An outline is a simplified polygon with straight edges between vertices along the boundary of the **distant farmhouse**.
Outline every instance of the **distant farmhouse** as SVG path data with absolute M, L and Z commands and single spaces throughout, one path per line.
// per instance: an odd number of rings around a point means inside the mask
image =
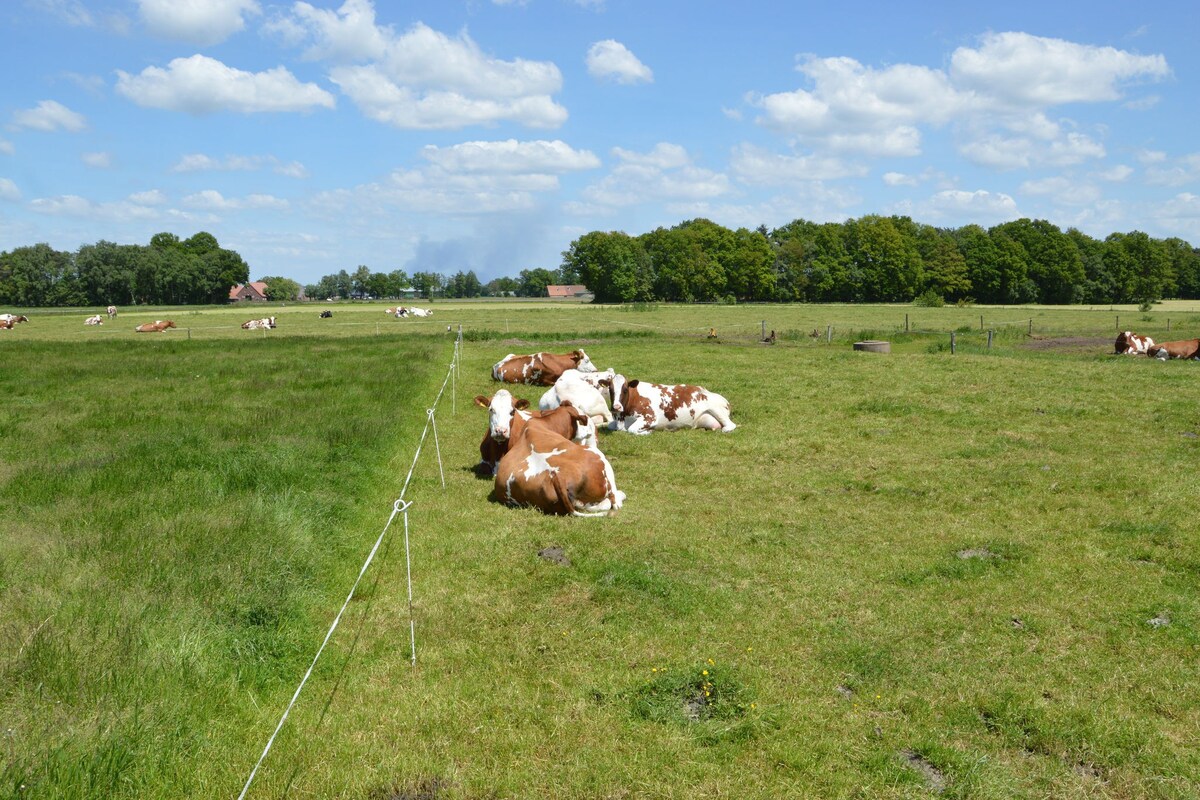
M 232 287 L 229 292 L 229 302 L 263 302 L 267 300 L 266 294 L 267 286 L 265 282 L 258 281 Z
M 546 288 L 548 297 L 559 299 L 588 298 L 592 296 L 592 294 L 585 285 L 573 284 L 575 285 L 548 285 Z

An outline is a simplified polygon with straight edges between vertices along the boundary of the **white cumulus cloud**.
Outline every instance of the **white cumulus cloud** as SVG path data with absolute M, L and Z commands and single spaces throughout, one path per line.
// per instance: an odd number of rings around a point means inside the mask
M 137 0 L 142 19 L 149 31 L 155 35 L 200 46 L 211 46 L 219 43 L 245 28 L 245 16 L 261 14 L 261 9 L 257 0 Z
M 446 129 L 511 122 L 535 128 L 559 127 L 567 119 L 567 111 L 551 97 L 562 88 L 562 74 L 554 63 L 522 59 L 504 60 L 487 55 L 465 31 L 453 38 L 418 22 L 399 34 L 393 27 L 376 24 L 374 6 L 369 0 L 348 0 L 336 10 L 319 9 L 300 1 L 293 6 L 293 17 L 273 23 L 273 31 L 297 46 L 309 42 L 305 57 L 333 62 L 329 77 L 368 118 L 403 129 Z
M 813 154 L 797 156 L 774 153 L 752 144 L 741 144 L 733 149 L 730 168 L 735 177 L 750 185 L 784 185 L 802 181 L 825 180 L 849 177 L 863 177 L 868 173 L 865 165 L 848 163 L 838 158 Z
M 227 111 L 244 113 L 306 111 L 316 108 L 334 108 L 334 96 L 312 83 L 301 83 L 283 66 L 256 73 L 248 72 L 229 67 L 217 60 L 199 54 L 186 58 L 175 58 L 166 68 L 148 67 L 136 76 L 118 70 L 117 91 L 140 106 L 198 114 Z
M 611 39 L 595 42 L 589 49 L 586 56 L 586 63 L 589 74 L 599 79 L 611 79 L 621 84 L 648 83 L 653 81 L 653 72 L 642 62 L 623 44 Z
M 471 141 L 448 147 L 425 146 L 420 153 L 425 159 L 451 172 L 462 173 L 540 173 L 557 174 L 600 167 L 600 160 L 588 150 L 576 150 L 560 140 L 519 141 L 510 139 L 503 141 Z
M 582 198 L 588 204 L 602 208 L 625 207 L 652 201 L 683 203 L 707 201 L 729 194 L 732 188 L 727 175 L 695 165 L 685 149 L 672 143 L 659 143 L 650 153 L 641 153 L 615 148 L 614 153 L 621 162 L 607 175 L 582 191 Z
M 21 200 L 21 193 L 16 185 L 11 179 L 5 178 L 0 178 L 0 200 L 15 202 Z
M 219 191 L 209 189 L 186 196 L 182 202 L 184 206 L 211 211 L 223 211 L 257 209 L 286 209 L 289 205 L 288 201 L 266 194 L 250 194 L 243 198 L 226 198 Z
M 101 169 L 109 168 L 112 164 L 112 157 L 111 153 L 103 152 L 84 152 L 81 157 L 84 164 L 90 167 Z
M 17 130 L 24 129 L 51 132 L 62 130 L 73 132 L 82 131 L 86 126 L 86 120 L 84 116 L 53 100 L 43 100 L 34 108 L 15 111 L 10 127 Z
M 1113 48 L 1086 45 L 1019 32 L 985 33 L 978 48 L 959 47 L 950 58 L 950 73 L 956 86 L 1017 107 L 1045 107 L 1067 103 L 1111 101 L 1121 98 L 1121 85 L 1129 81 L 1161 79 L 1171 75 L 1166 60 L 1162 55 L 1142 56 Z

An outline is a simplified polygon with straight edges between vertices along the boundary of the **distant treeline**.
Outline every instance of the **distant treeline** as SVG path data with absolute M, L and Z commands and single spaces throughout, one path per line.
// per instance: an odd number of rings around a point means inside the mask
M 575 240 L 564 254 L 559 276 L 565 283 L 584 283 L 600 302 L 663 301 L 893 302 L 970 300 L 993 304 L 1149 303 L 1165 297 L 1200 298 L 1200 253 L 1182 238 L 1155 239 L 1142 232 L 1114 233 L 1099 241 L 1073 228 L 1064 231 L 1044 220 L 1019 219 L 986 229 L 974 224 L 951 230 L 920 224 L 907 217 L 870 215 L 840 223 L 820 223 L 798 220 L 773 230 L 729 229 L 702 218 L 632 237 L 622 232 L 591 232 Z
M 237 252 L 222 248 L 212 234 L 200 232 L 184 241 L 172 233 L 159 233 L 152 237 L 149 245 L 120 245 L 106 241 L 81 246 L 75 253 L 58 251 L 43 243 L 0 253 L 0 304 L 22 307 L 57 306 L 90 306 L 148 304 L 207 304 L 227 301 L 230 287 L 248 280 L 249 268 Z
M 397 298 L 411 289 L 420 297 L 468 298 L 486 296 L 512 296 L 545 297 L 547 285 L 559 283 L 558 272 L 541 268 L 522 270 L 518 278 L 502 277 L 483 285 L 473 270 L 459 271 L 449 276 L 433 271 L 416 271 L 410 276 L 403 269 L 386 272 L 374 272 L 364 265 L 359 265 L 353 273 L 344 270 L 324 276 L 315 284 L 305 286 L 305 292 L 309 299 L 370 297 L 379 298 Z

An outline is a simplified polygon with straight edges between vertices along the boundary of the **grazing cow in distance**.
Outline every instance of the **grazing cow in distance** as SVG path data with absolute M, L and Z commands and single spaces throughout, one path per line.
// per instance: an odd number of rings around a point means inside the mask
M 242 324 L 242 328 L 247 330 L 270 329 L 274 329 L 276 326 L 274 315 L 273 317 L 250 320 Z
M 24 315 L 0 314 L 0 322 L 6 322 L 11 323 L 9 327 L 11 327 L 17 324 L 28 321 L 28 317 Z
M 543 352 L 527 355 L 508 354 L 493 366 L 492 374 L 494 380 L 510 383 L 534 385 L 552 386 L 567 369 L 576 369 L 581 372 L 595 372 L 596 368 L 582 349 L 578 349 L 570 353 L 561 355 Z
M 98 326 L 103 324 L 103 322 L 100 314 L 96 314 L 85 319 L 84 324 L 91 326 Z
M 598 424 L 610 424 L 613 418 L 610 409 L 612 401 L 612 386 L 616 373 L 610 368 L 602 372 L 587 373 L 572 369 L 565 371 L 550 389 L 545 392 L 539 401 L 539 410 L 546 412 L 568 402 L 576 408 L 587 414 Z
M 489 410 L 489 424 L 480 445 L 481 460 L 476 469 L 483 474 L 494 475 L 499 462 L 508 449 L 511 439 L 529 425 L 544 428 L 581 444 L 594 443 L 596 432 L 590 418 L 567 404 L 546 413 L 529 411 L 529 400 L 515 397 L 506 389 L 499 389 L 492 397 L 476 396 L 475 404 Z
M 333 316 L 333 312 L 327 309 L 320 312 L 319 318 L 330 318 Z
M 594 428 L 589 418 L 566 403 L 538 420 L 532 419 L 520 425 L 521 415 L 515 415 L 507 449 L 495 470 L 494 497 L 508 505 L 537 507 L 544 512 L 577 516 L 608 516 L 620 509 L 626 495 L 617 489 L 611 464 L 595 444 Z M 576 427 L 576 436 L 587 443 L 579 444 L 540 422 L 557 416 L 567 418 Z
M 1115 343 L 1115 353 L 1128 355 L 1147 354 L 1148 350 L 1154 345 L 1153 339 L 1147 336 L 1142 336 L 1129 331 L 1123 331 L 1117 337 Z
M 175 323 L 170 320 L 160 320 L 153 323 L 145 323 L 136 327 L 134 332 L 163 332 L 167 329 L 176 327 Z
M 1147 349 L 1147 355 L 1164 361 L 1170 359 L 1195 359 L 1200 358 L 1200 338 L 1160 343 L 1152 345 Z
M 636 380 L 627 381 L 624 376 L 618 374 L 613 383 L 614 402 L 613 406 L 614 420 L 610 427 L 614 430 L 623 430 L 636 434 L 648 434 L 654 430 L 667 430 L 697 428 L 730 432 L 737 427 L 730 417 L 731 410 L 729 400 L 700 386 L 683 384 L 671 385 L 647 383 Z
M 106 310 L 109 320 L 114 319 L 117 315 L 117 308 L 113 305 L 109 305 Z

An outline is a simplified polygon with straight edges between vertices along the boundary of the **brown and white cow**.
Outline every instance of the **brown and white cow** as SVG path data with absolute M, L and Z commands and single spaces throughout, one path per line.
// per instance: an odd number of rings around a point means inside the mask
M 494 380 L 510 383 L 550 386 L 568 369 L 576 369 L 582 372 L 593 372 L 597 369 L 581 348 L 566 354 L 557 354 L 542 352 L 526 355 L 508 354 L 493 366 L 492 374 Z
M 13 321 L 5 319 L 0 319 L 0 330 L 10 330 L 14 328 L 15 324 Z
M 113 319 L 117 316 L 117 308 L 113 305 L 109 305 L 106 310 L 108 317 L 111 321 Z
M 1117 337 L 1115 343 L 1115 353 L 1131 355 L 1147 354 L 1149 348 L 1154 345 L 1153 339 L 1147 336 L 1142 336 L 1130 331 L 1123 331 Z
M 521 427 L 510 440 L 508 450 L 499 463 L 494 480 L 494 495 L 500 501 L 513 506 L 536 507 L 547 513 L 581 516 L 604 516 L 614 514 L 623 504 L 626 495 L 617 489 L 611 464 L 590 438 L 591 444 L 581 445 L 544 426 L 530 423 Z M 549 414 L 569 413 L 577 423 L 592 427 L 587 417 L 568 405 L 564 405 Z
M 145 323 L 136 327 L 134 332 L 163 332 L 167 329 L 176 327 L 175 323 L 170 320 L 160 320 L 153 323 Z
M 507 389 L 500 389 L 492 397 L 476 396 L 475 404 L 489 410 L 489 424 L 480 445 L 481 460 L 476 469 L 482 474 L 494 475 L 500 461 L 508 450 L 511 439 L 529 425 L 544 428 L 581 444 L 594 443 L 596 432 L 588 417 L 572 407 L 564 406 L 545 413 L 529 411 L 529 400 L 514 397 Z
M 24 315 L 17 315 L 5 313 L 6 314 L 0 314 L 0 322 L 5 322 L 10 323 L 8 327 L 10 328 L 20 323 L 28 321 L 28 317 Z
M 613 383 L 614 401 L 613 406 L 614 420 L 609 428 L 636 434 L 648 434 L 655 430 L 665 430 L 697 428 L 730 432 L 737 427 L 730 417 L 731 409 L 729 401 L 722 396 L 698 386 L 685 384 L 669 385 L 642 382 L 638 380 L 626 380 L 625 376 L 617 374 Z
M 267 318 L 255 319 L 247 321 L 240 326 L 247 330 L 270 329 L 274 329 L 276 325 L 274 316 Z
M 100 314 L 96 314 L 85 319 L 84 324 L 91 326 L 98 326 L 103 324 L 102 318 Z
M 1147 355 L 1161 360 L 1176 359 L 1193 359 L 1200 358 L 1200 338 L 1160 343 L 1152 345 L 1147 349 Z

